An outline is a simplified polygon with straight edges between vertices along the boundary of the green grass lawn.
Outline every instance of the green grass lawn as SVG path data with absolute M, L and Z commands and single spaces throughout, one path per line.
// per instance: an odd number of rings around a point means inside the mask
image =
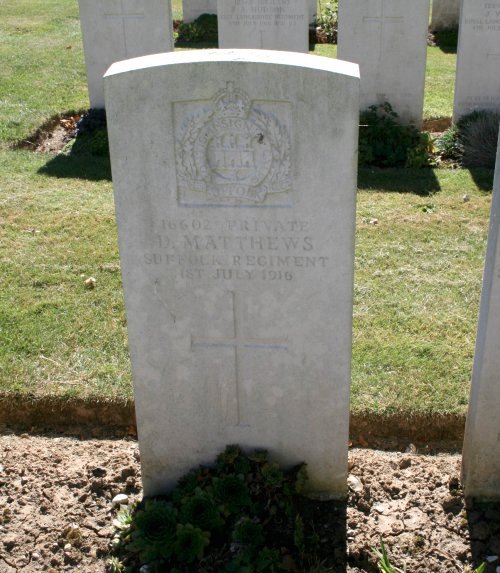
M 132 391 L 109 165 L 106 160 L 81 156 L 74 158 L 11 149 L 13 141 L 25 138 L 54 114 L 88 107 L 77 0 L 2 0 L 0 7 L 0 267 L 0 392 L 60 395 L 69 397 L 130 398 Z M 356 259 L 352 407 L 354 412 L 465 412 L 473 353 L 492 181 L 492 173 L 427 169 L 423 170 L 362 170 L 359 180 Z M 426 118 L 451 116 L 455 54 L 429 47 L 425 113 Z M 335 46 L 317 45 L 312 53 L 334 58 Z M 92 275 L 97 280 L 95 289 L 85 289 L 85 280 Z

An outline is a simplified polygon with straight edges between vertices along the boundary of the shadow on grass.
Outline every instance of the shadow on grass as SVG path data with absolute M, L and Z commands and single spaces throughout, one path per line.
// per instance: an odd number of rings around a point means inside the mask
M 433 170 L 428 168 L 406 168 L 402 169 L 390 168 L 383 169 L 377 168 L 359 168 L 358 173 L 358 188 L 365 190 L 381 190 L 390 192 L 407 193 L 413 193 L 420 196 L 428 196 L 441 190 L 439 182 Z
M 466 503 L 466 511 L 472 556 L 474 567 L 478 567 L 485 561 L 488 556 L 498 556 L 500 553 L 500 502 L 481 502 L 467 498 Z M 495 573 L 500 563 L 500 559 L 497 559 L 486 565 L 485 573 Z
M 59 178 L 76 178 L 90 180 L 90 181 L 111 180 L 111 169 L 109 157 L 98 157 L 90 154 L 70 155 L 59 154 L 51 159 L 42 167 L 38 171 L 37 173 Z
M 493 188 L 494 170 L 485 168 L 469 168 L 468 170 L 473 180 L 477 187 L 483 191 L 491 192 Z

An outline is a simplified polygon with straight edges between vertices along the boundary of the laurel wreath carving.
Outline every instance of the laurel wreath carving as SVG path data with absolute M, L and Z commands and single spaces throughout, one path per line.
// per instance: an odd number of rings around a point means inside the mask
M 276 118 L 272 114 L 267 114 L 261 110 L 253 109 L 250 115 L 249 119 L 269 140 L 272 152 L 272 162 L 270 171 L 261 186 L 265 189 L 267 193 L 276 193 L 289 191 L 291 187 L 291 146 L 290 137 L 286 127 L 281 126 Z M 191 181 L 204 181 L 209 175 L 208 166 L 200 165 L 204 162 L 197 162 L 195 147 L 200 132 L 203 128 L 215 115 L 213 111 L 207 111 L 195 115 L 188 124 L 182 138 L 178 145 L 176 157 L 177 173 L 178 180 L 187 184 Z

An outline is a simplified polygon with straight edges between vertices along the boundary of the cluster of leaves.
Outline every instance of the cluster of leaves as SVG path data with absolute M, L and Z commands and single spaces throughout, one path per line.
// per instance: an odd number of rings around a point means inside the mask
M 82 115 L 76 126 L 76 137 L 71 148 L 71 154 L 89 154 L 94 156 L 105 157 L 109 155 L 108 135 L 107 131 L 106 114 L 104 109 L 91 109 Z
M 266 452 L 256 452 L 248 456 L 243 455 L 238 446 L 229 446 L 218 456 L 214 467 L 201 467 L 185 475 L 169 497 L 145 500 L 135 509 L 122 508 L 114 523 L 117 530 L 115 570 L 138 571 L 142 565 L 147 565 L 149 573 L 165 571 L 184 573 L 201 570 L 216 573 L 272 573 L 283 571 L 294 559 L 287 547 L 296 547 L 299 553 L 303 552 L 304 535 L 302 522 L 297 509 L 297 499 L 306 479 L 305 466 L 300 464 L 287 473 L 268 460 Z
M 185 43 L 212 42 L 218 42 L 218 31 L 217 16 L 214 14 L 208 14 L 204 13 L 197 18 L 193 23 L 186 23 L 182 22 L 177 29 L 176 39 L 176 43 L 180 44 Z
M 494 168 L 496 158 L 500 116 L 497 112 L 486 110 L 479 110 L 463 116 L 437 139 L 435 145 L 437 152 L 442 160 L 452 161 L 465 167 L 475 167 Z
M 337 43 L 338 19 L 338 0 L 332 0 L 323 6 L 320 2 L 320 10 L 316 18 L 316 33 L 317 41 L 324 43 Z
M 391 167 L 428 167 L 431 163 L 432 141 L 428 133 L 419 131 L 414 125 L 402 125 L 398 120 L 398 115 L 389 103 L 386 102 L 377 106 L 373 105 L 361 114 L 360 119 L 359 142 L 359 166 Z

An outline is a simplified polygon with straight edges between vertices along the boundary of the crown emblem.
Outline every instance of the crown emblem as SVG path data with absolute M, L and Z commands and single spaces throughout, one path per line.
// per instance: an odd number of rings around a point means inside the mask
M 183 104 L 178 113 L 186 118 L 176 126 L 176 157 L 178 196 L 182 204 L 199 204 L 200 200 L 212 204 L 237 206 L 265 204 L 268 196 L 288 194 L 291 190 L 291 150 L 290 127 L 291 105 L 287 102 L 261 102 L 257 105 L 243 90 L 237 88 L 229 81 L 209 100 Z M 289 199 L 269 197 L 269 204 L 288 204 Z
M 239 118 L 243 119 L 247 117 L 250 111 L 251 105 L 251 101 L 247 94 L 240 90 L 235 88 L 233 82 L 227 82 L 226 88 L 217 93 L 213 99 L 217 115 L 221 117 Z

